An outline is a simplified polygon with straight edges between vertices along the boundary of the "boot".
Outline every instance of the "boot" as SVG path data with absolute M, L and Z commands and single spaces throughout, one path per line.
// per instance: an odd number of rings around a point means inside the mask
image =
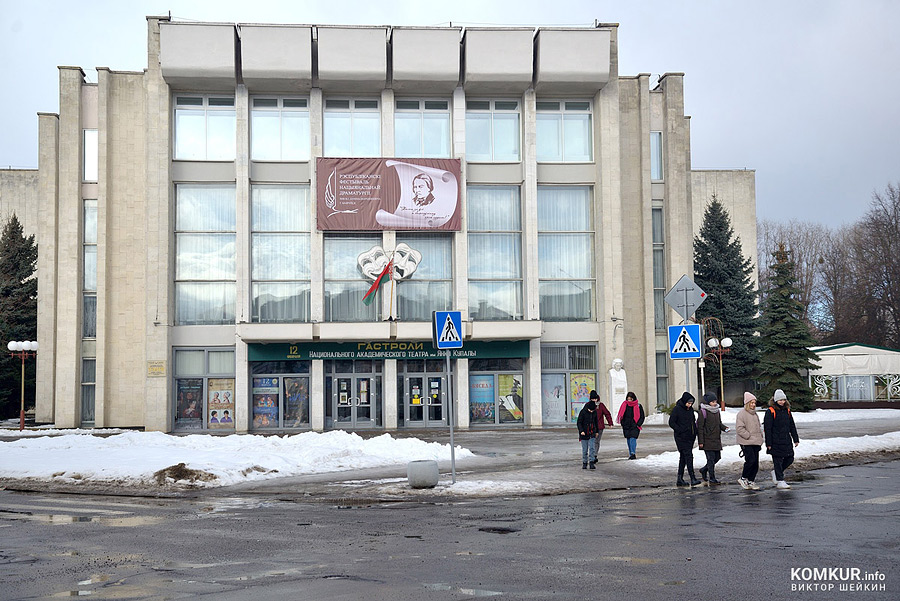
M 714 470 L 714 466 L 713 468 L 709 469 L 708 473 L 709 477 L 709 483 L 712 484 L 719 484 L 719 482 L 716 478 Z
M 595 464 L 597 462 L 591 462 L 589 465 L 589 469 L 594 470 L 596 469 Z
M 697 479 L 693 472 L 689 472 L 690 478 L 691 478 L 690 485 L 693 486 L 697 486 L 701 484 L 702 482 L 701 480 Z
M 680 487 L 681 486 L 688 486 L 687 482 L 684 481 L 682 477 L 679 477 L 676 482 L 676 485 Z
M 636 459 L 636 455 L 635 454 L 631 454 L 629 457 L 630 460 L 634 460 Z
M 582 468 L 583 469 L 587 469 L 588 465 L 587 463 L 583 463 Z
M 708 478 L 708 469 L 705 465 L 704 467 L 700 468 L 699 472 L 700 472 L 702 480 L 707 482 Z

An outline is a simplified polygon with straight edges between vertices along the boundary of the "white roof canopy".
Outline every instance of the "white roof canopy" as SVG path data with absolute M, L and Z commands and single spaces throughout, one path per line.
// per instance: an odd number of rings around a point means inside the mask
M 810 349 L 819 355 L 820 359 L 817 363 L 820 367 L 814 370 L 810 370 L 810 375 L 865 375 L 900 374 L 900 351 L 858 344 L 846 344 L 823 347 L 814 347 Z

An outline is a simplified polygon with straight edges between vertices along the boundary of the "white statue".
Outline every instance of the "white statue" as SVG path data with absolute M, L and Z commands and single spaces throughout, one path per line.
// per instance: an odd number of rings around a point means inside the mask
M 624 369 L 624 361 L 618 357 L 613 360 L 613 367 L 609 371 L 609 394 L 610 410 L 615 419 L 618 414 L 619 409 L 625 399 L 628 390 L 626 373 Z

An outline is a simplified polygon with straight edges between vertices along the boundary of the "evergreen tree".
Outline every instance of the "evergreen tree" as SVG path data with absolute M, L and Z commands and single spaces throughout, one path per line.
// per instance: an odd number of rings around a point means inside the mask
M 801 375 L 801 370 L 816 369 L 816 365 L 811 362 L 819 357 L 808 348 L 816 344 L 806 323 L 802 320 L 803 308 L 798 298 L 800 292 L 796 285 L 795 265 L 782 245 L 774 254 L 775 261 L 771 268 L 769 285 L 763 307 L 761 331 L 761 355 L 759 367 L 759 380 L 766 385 L 758 396 L 762 400 L 770 400 L 778 387 L 784 391 L 793 408 L 803 411 L 812 410 L 814 395 L 805 375 Z
M 0 236 L 0 341 L 3 353 L 0 363 L 0 417 L 18 416 L 21 391 L 21 360 L 11 356 L 6 352 L 7 343 L 12 340 L 37 340 L 37 280 L 34 276 L 37 258 L 37 248 L 33 235 L 26 237 L 18 218 L 13 214 L 6 223 Z M 33 361 L 26 361 L 26 406 L 34 405 L 35 366 Z
M 734 342 L 723 363 L 724 379 L 732 381 L 750 379 L 754 374 L 759 356 L 757 330 L 757 318 L 756 293 L 753 280 L 753 265 L 749 258 L 743 257 L 740 239 L 735 237 L 728 213 L 714 194 L 706 208 L 700 232 L 694 241 L 694 281 L 708 295 L 695 314 L 698 321 L 708 317 L 715 317 L 721 321 L 726 336 Z M 719 381 L 718 369 L 710 369 L 705 372 L 708 386 L 718 389 Z

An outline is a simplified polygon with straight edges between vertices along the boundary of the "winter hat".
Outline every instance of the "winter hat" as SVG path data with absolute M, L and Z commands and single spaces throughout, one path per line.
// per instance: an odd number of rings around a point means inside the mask
M 744 395 L 744 402 L 743 400 L 744 405 L 746 405 L 752 401 L 756 401 L 757 400 L 755 396 L 751 393 L 749 392 L 745 392 Z
M 599 400 L 599 396 L 596 390 L 591 390 L 590 393 L 590 399 L 593 400 Z
M 703 402 L 708 405 L 710 405 L 714 402 L 718 401 L 716 394 L 712 392 L 708 392 L 703 395 Z
M 787 398 L 783 390 L 781 389 L 776 389 L 774 393 L 773 400 L 776 402 L 780 400 L 787 400 Z
M 682 396 L 677 403 L 681 403 L 683 405 L 687 405 L 688 403 L 692 403 L 696 400 L 695 399 L 689 392 L 684 392 Z

